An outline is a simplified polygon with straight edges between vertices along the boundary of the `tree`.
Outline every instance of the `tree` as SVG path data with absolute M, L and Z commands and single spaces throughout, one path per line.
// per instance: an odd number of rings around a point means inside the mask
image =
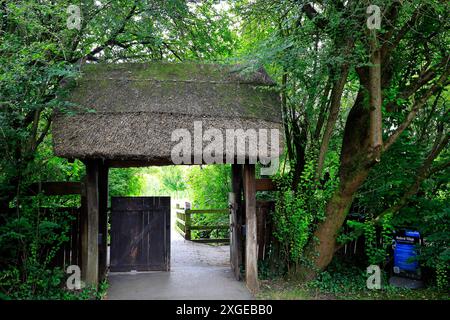
M 315 267 L 306 271 L 308 277 L 327 267 L 338 247 L 336 239 L 355 197 L 372 170 L 382 163 L 392 147 L 407 134 L 416 138 L 420 135 L 419 124 L 425 121 L 432 128 L 443 127 L 439 131 L 428 130 L 428 139 L 424 143 L 431 149 L 429 156 L 425 156 L 416 182 L 404 190 L 404 200 L 400 200 L 397 206 L 405 205 L 410 194 L 416 193 L 424 179 L 434 172 L 447 168 L 447 160 L 437 165 L 435 161 L 448 144 L 448 117 L 441 118 L 447 112 L 445 104 L 437 104 L 430 110 L 431 102 L 448 88 L 450 67 L 448 51 L 448 4 L 438 1 L 327 2 L 317 1 L 260 1 L 253 2 L 241 1 L 240 12 L 254 19 L 246 27 L 251 28 L 255 22 L 262 31 L 263 41 L 259 41 L 259 62 L 271 66 L 273 75 L 278 77 L 282 98 L 288 157 L 291 163 L 292 188 L 299 193 L 296 177 L 300 177 L 305 166 L 297 165 L 310 157 L 316 162 L 316 180 L 321 181 L 326 173 L 324 169 L 331 153 L 339 152 L 338 186 L 326 202 L 324 213 L 326 219 L 318 219 L 308 246 L 307 255 Z M 380 9 L 381 30 L 367 30 L 368 5 L 378 5 Z M 302 135 L 296 134 L 299 128 L 308 132 Z M 270 15 L 263 20 L 260 16 L 270 11 Z
M 44 1 L 10 1 L 0 0 L 1 23 L 0 28 L 0 118 L 2 130 L 0 134 L 0 149 L 5 156 L 0 159 L 1 174 L 0 209 L 6 211 L 11 201 L 19 199 L 22 187 L 26 183 L 28 172 L 39 147 L 50 131 L 53 112 L 66 110 L 62 80 L 77 76 L 81 64 L 87 62 L 112 62 L 158 60 L 176 61 L 185 59 L 200 58 L 207 60 L 219 59 L 229 54 L 233 45 L 233 34 L 228 29 L 229 18 L 225 15 L 217 15 L 213 0 L 191 5 L 186 1 L 139 1 L 131 0 L 109 1 L 82 1 L 76 10 L 70 11 L 71 1 L 48 2 Z
M 56 214 L 42 217 L 39 206 L 23 196 L 29 183 L 42 180 L 80 180 L 83 170 L 81 162 L 69 163 L 65 160 L 55 158 L 51 150 L 51 125 L 54 112 L 70 112 L 66 101 L 66 81 L 79 76 L 81 65 L 85 63 L 112 62 L 135 62 L 155 60 L 177 61 L 191 59 L 218 60 L 229 55 L 234 45 L 234 34 L 230 31 L 228 15 L 218 14 L 213 1 L 204 1 L 197 3 L 181 0 L 164 1 L 160 0 L 109 0 L 55 1 L 33 0 L 0 0 L 0 213 L 1 273 L 0 296 L 20 298 L 67 298 L 60 285 L 65 272 L 50 267 L 49 262 L 64 241 L 68 240 L 66 234 L 71 222 L 69 214 Z M 140 180 L 129 170 L 119 174 L 111 173 L 112 192 L 126 193 L 135 192 L 140 188 Z M 116 184 L 118 178 L 124 179 L 123 184 Z
M 167 167 L 162 170 L 161 175 L 161 177 L 162 183 L 165 189 L 170 192 L 174 192 L 178 197 L 178 192 L 186 190 L 186 185 L 185 178 L 181 169 L 179 166 L 170 166 L 172 167 Z
M 340 178 L 340 186 L 327 205 L 326 214 L 326 219 L 318 228 L 315 233 L 319 243 L 312 246 L 319 255 L 314 263 L 320 269 L 325 268 L 332 259 L 336 246 L 336 237 L 343 223 L 354 196 L 367 177 L 371 168 L 375 165 L 378 159 L 377 153 L 386 152 L 397 141 L 400 136 L 411 124 L 430 98 L 449 84 L 450 63 L 448 54 L 442 55 L 446 42 L 439 38 L 446 29 L 447 20 L 443 16 L 439 17 L 439 3 L 430 2 L 428 7 L 424 7 L 423 3 L 418 5 L 416 11 L 417 15 L 409 13 L 407 9 L 398 2 L 385 4 L 386 15 L 385 20 L 386 30 L 380 37 L 380 57 L 376 59 L 381 65 L 355 67 L 360 84 L 356 100 L 347 119 L 341 151 Z M 393 130 L 388 129 L 382 149 L 374 153 L 373 148 L 379 147 L 370 139 L 373 134 L 369 126 L 371 109 L 367 107 L 367 94 L 370 100 L 378 100 L 376 91 L 380 89 L 372 87 L 376 77 L 381 78 L 381 89 L 386 91 L 398 89 L 398 78 L 409 84 L 406 88 L 400 88 L 395 101 L 399 102 L 400 95 L 404 100 L 401 107 L 407 110 L 403 121 L 399 122 Z M 424 47 L 433 47 L 434 50 L 428 51 L 416 56 L 408 55 L 409 62 L 414 64 L 413 69 L 401 69 L 397 67 L 402 55 L 396 49 L 400 48 L 405 52 L 409 53 L 418 47 L 417 42 Z M 430 24 L 428 20 L 429 14 L 433 14 L 437 17 Z M 412 42 L 408 36 L 420 37 L 420 41 Z M 405 31 L 415 22 L 417 30 Z M 377 71 L 370 71 L 378 68 L 382 69 Z M 361 43 L 366 43 L 362 37 Z

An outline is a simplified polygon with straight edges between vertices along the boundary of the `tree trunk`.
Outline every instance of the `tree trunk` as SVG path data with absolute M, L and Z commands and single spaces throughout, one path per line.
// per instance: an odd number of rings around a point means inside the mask
M 370 41 L 372 54 L 371 55 L 371 65 L 369 68 L 369 88 L 370 110 L 370 135 L 371 145 L 370 156 L 378 162 L 380 161 L 381 153 L 381 149 L 383 144 L 382 131 L 382 102 L 381 79 L 381 55 L 377 39 L 376 31 L 372 30 L 370 33 Z
M 316 178 L 318 181 L 321 177 L 326 155 L 328 150 L 329 143 L 331 139 L 335 124 L 338 118 L 340 109 L 341 101 L 342 96 L 349 72 L 349 65 L 345 63 L 342 67 L 338 80 L 334 83 L 333 88 L 331 94 L 330 113 L 326 124 L 325 131 L 323 135 L 318 157 L 318 162 L 316 170 Z
M 365 105 L 366 88 L 361 87 L 357 97 L 355 103 L 350 112 L 346 124 L 341 152 L 340 179 L 340 185 L 328 202 L 325 211 L 325 220 L 319 224 L 309 245 L 308 250 L 308 256 L 315 268 L 308 268 L 305 273 L 306 279 L 310 279 L 314 277 L 317 271 L 325 269 L 331 261 L 336 249 L 336 240 L 338 233 L 344 222 L 356 192 L 366 179 L 370 169 L 370 164 L 367 156 L 370 145 L 370 124 L 369 107 Z
M 368 169 L 360 169 L 352 178 L 344 183 L 334 194 L 327 204 L 325 213 L 326 217 L 324 221 L 318 227 L 314 234 L 312 249 L 316 256 L 310 255 L 313 259 L 314 266 L 319 270 L 325 269 L 331 261 L 336 250 L 336 241 L 339 231 L 343 224 L 353 200 L 353 196 L 365 180 L 369 171 Z M 311 275 L 315 275 L 314 271 Z
M 292 189 L 295 193 L 298 189 L 298 185 L 300 181 L 301 176 L 303 172 L 306 161 L 306 153 L 307 135 L 308 125 L 305 121 L 301 123 L 295 122 L 292 123 L 293 137 L 294 137 L 293 141 L 293 145 L 295 149 L 295 164 L 293 172 Z

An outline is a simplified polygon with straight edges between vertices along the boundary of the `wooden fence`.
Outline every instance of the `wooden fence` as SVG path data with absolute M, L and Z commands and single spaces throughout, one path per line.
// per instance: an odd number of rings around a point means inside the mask
M 265 260 L 271 245 L 274 243 L 275 239 L 273 233 L 273 225 L 272 220 L 270 215 L 275 209 L 275 201 L 257 201 L 256 204 L 257 228 L 258 257 L 258 260 Z
M 229 230 L 229 223 L 224 224 L 208 225 L 197 225 L 193 224 L 192 219 L 192 215 L 211 214 L 218 214 L 229 215 L 229 209 L 216 209 L 194 210 L 190 209 L 190 204 L 185 202 L 185 206 L 183 209 L 178 203 L 176 206 L 176 213 L 177 217 L 175 226 L 177 231 L 187 240 L 204 243 L 229 243 L 230 239 L 228 238 L 214 238 L 192 239 L 192 231 L 202 231 L 225 230 Z
M 45 217 L 52 212 L 67 212 L 71 218 L 69 230 L 67 235 L 69 239 L 61 245 L 50 263 L 54 267 L 60 267 L 64 269 L 70 265 L 77 265 L 81 266 L 81 231 L 83 220 L 83 201 L 81 201 L 81 207 L 75 207 L 39 208 L 39 214 Z M 25 194 L 28 196 L 34 196 L 41 194 L 48 196 L 77 195 L 83 196 L 83 184 L 80 182 L 44 182 L 32 184 Z
M 56 267 L 60 267 L 65 270 L 69 265 L 76 265 L 81 266 L 81 229 L 82 225 L 81 216 L 81 212 L 80 208 L 70 207 L 65 208 L 49 209 L 61 212 L 67 212 L 72 219 L 70 223 L 69 231 L 67 235 L 69 239 L 65 242 L 62 245 L 56 253 L 51 263 L 52 266 Z

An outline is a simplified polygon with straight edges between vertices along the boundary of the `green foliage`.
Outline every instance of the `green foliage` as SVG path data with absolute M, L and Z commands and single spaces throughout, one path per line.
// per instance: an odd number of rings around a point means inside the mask
M 442 290 L 448 290 L 449 286 L 449 268 L 450 270 L 448 263 L 444 262 L 445 261 L 441 261 L 437 264 L 436 269 L 436 273 L 437 273 L 436 277 L 437 287 Z
M 67 8 L 71 1 L 0 0 L 0 239 L 1 291 L 4 296 L 27 298 L 38 297 L 70 298 L 65 292 L 56 292 L 62 281 L 62 273 L 49 267 L 52 254 L 65 239 L 65 233 L 70 217 L 51 214 L 42 218 L 39 207 L 75 206 L 79 203 L 78 197 L 39 198 L 40 204 L 29 202 L 23 194 L 30 183 L 38 181 L 79 181 L 84 175 L 84 167 L 78 160 L 72 163 L 54 156 L 51 146 L 51 122 L 55 111 L 66 112 L 68 106 L 64 99 L 67 93 L 61 83 L 77 77 L 81 60 L 111 62 L 161 60 L 172 61 L 187 60 L 220 61 L 228 59 L 241 62 L 251 70 L 264 65 L 282 93 L 286 149 L 285 168 L 291 171 L 278 177 L 277 207 L 274 215 L 275 235 L 280 243 L 283 264 L 288 268 L 302 262 L 307 244 L 312 242 L 312 232 L 323 219 L 327 203 L 338 188 L 344 128 L 353 126 L 347 117 L 362 83 L 357 71 L 368 66 L 370 54 L 364 24 L 366 4 L 358 2 L 326 2 L 314 4 L 320 8 L 317 19 L 308 19 L 302 1 L 237 0 L 229 2 L 230 10 L 221 10 L 214 0 L 188 2 L 183 0 L 163 1 L 141 1 L 123 0 L 103 2 L 100 7 L 93 1 L 79 1 L 83 19 L 80 31 L 67 29 Z M 421 248 L 421 264 L 436 270 L 438 286 L 444 287 L 448 278 L 450 230 L 448 148 L 444 148 L 424 172 L 425 177 L 418 184 L 417 190 L 409 191 L 415 184 L 421 168 L 438 139 L 448 135 L 448 81 L 443 89 L 434 93 L 417 113 L 416 118 L 371 171 L 365 183 L 355 192 L 351 210 L 365 217 L 365 223 L 349 222 L 351 233 L 342 233 L 339 240 L 346 241 L 364 233 L 367 241 L 366 254 L 369 262 L 384 262 L 392 228 L 408 227 L 419 230 L 428 244 Z M 412 0 L 402 2 L 397 19 L 382 25 L 379 40 L 388 39 L 387 44 L 396 46 L 390 52 L 385 65 L 387 80 L 383 90 L 383 133 L 385 138 L 404 122 L 410 109 L 436 81 L 445 66 L 438 63 L 448 49 L 448 5 L 436 0 Z M 188 176 L 187 187 L 197 208 L 227 208 L 229 187 L 229 166 L 193 167 Z M 350 67 L 322 171 L 316 176 L 315 169 L 330 105 L 327 83 L 332 86 L 339 77 L 341 67 L 346 64 Z M 144 191 L 142 172 L 138 169 L 121 169 L 110 172 L 110 191 L 112 196 L 137 195 Z M 174 168 L 160 171 L 161 183 L 157 189 L 176 194 L 186 188 L 181 169 Z M 432 78 L 408 96 L 404 94 L 424 72 Z M 194 218 L 203 224 L 229 220 L 208 215 Z M 321 278 L 325 284 L 338 271 L 331 269 Z M 392 43 L 388 37 L 398 35 L 401 29 L 407 31 L 399 41 Z M 375 1 L 387 11 L 394 1 Z M 413 28 L 403 28 L 418 11 Z M 364 135 L 355 134 L 346 143 L 354 143 Z M 375 229 L 381 226 L 381 245 L 377 239 Z M 347 36 L 351 36 L 352 47 L 345 48 Z M 89 290 L 76 296 L 80 298 L 90 296 Z
M 392 243 L 392 234 L 393 228 L 390 223 L 390 219 L 387 216 L 383 218 L 381 225 L 381 234 L 379 239 L 377 236 L 376 227 L 374 222 L 370 221 L 364 223 L 364 228 L 365 250 L 369 265 L 379 265 L 385 263 L 388 257 L 388 250 Z
M 230 165 L 208 165 L 206 166 L 198 166 L 192 167 L 188 174 L 188 187 L 193 209 L 224 209 L 228 208 L 228 195 L 230 191 L 230 183 L 231 172 Z M 192 216 L 192 223 L 199 225 L 210 225 L 225 224 L 229 223 L 229 216 L 221 214 L 200 214 Z M 194 237 L 200 237 L 207 238 L 211 237 L 222 238 L 228 236 L 228 231 L 224 230 L 218 231 L 207 231 L 193 232 Z
M 423 289 L 412 290 L 394 287 L 388 283 L 388 272 L 382 272 L 381 277 L 382 285 L 380 290 L 371 290 L 367 288 L 367 274 L 365 268 L 360 268 L 354 265 L 354 261 L 343 258 L 335 258 L 326 270 L 322 272 L 312 281 L 300 283 L 295 281 L 290 281 L 280 278 L 263 282 L 260 294 L 258 296 L 259 299 L 270 299 L 309 300 L 313 299 L 324 300 L 368 300 L 446 300 L 450 299 L 449 290 L 440 290 L 434 286 Z
M 280 190 L 278 192 L 275 211 L 272 216 L 274 228 L 274 234 L 276 238 L 281 245 L 282 254 L 284 257 L 286 266 L 292 265 L 295 266 L 303 262 L 305 248 L 313 233 L 318 222 L 324 219 L 326 201 L 331 197 L 336 186 L 337 177 L 331 174 L 329 180 L 321 184 L 314 179 L 314 173 L 315 163 L 309 160 L 306 165 L 299 183 L 297 193 L 291 189 L 292 175 L 288 174 L 277 178 L 276 182 Z
M 41 210 L 35 205 L 29 205 L 15 217 L 7 220 L 5 224 L 0 226 L 0 263 L 1 267 L 0 278 L 0 291 L 3 298 L 18 299 L 63 299 L 64 292 L 60 289 L 65 286 L 65 275 L 62 269 L 51 266 L 56 253 L 63 243 L 68 241 L 67 233 L 69 229 L 71 218 L 68 212 L 62 212 L 51 209 Z
M 367 105 L 368 97 L 362 74 L 367 75 L 371 54 L 365 25 L 367 4 L 362 2 L 317 2 L 312 4 L 300 1 L 239 0 L 235 2 L 234 10 L 246 18 L 242 26 L 241 57 L 257 67 L 264 65 L 277 84 L 282 96 L 287 164 L 287 169 L 292 171 L 292 182 L 306 170 L 303 166 L 311 159 L 318 161 L 320 148 L 323 144 L 330 115 L 331 95 L 329 90 L 333 91 L 345 65 L 349 65 L 349 72 L 339 103 L 335 125 L 331 123 L 332 132 L 326 154 L 324 170 L 316 173 L 321 179 L 327 170 L 340 171 L 341 185 L 334 199 L 338 199 L 357 181 L 353 178 L 365 170 L 363 163 L 369 156 L 370 150 L 363 151 L 367 127 L 362 126 L 357 130 L 350 130 L 357 126 L 357 109 L 349 116 L 350 109 L 357 105 L 357 95 L 362 93 Z M 431 242 L 422 249 L 422 263 L 435 269 L 439 261 L 448 261 L 448 221 L 441 218 L 447 216 L 448 198 L 448 172 L 449 154 L 447 146 L 427 165 L 427 160 L 434 147 L 449 135 L 448 92 L 448 80 L 443 88 L 434 92 L 415 116 L 414 120 L 381 159 L 380 163 L 367 165 L 373 169 L 361 187 L 352 189 L 353 202 L 349 211 L 364 217 L 365 223 L 350 222 L 351 230 L 340 235 L 340 242 L 365 234 L 367 242 L 366 253 L 370 261 L 385 261 L 391 230 L 404 227 L 417 229 Z M 444 69 L 439 64 L 449 43 L 448 22 L 448 6 L 439 1 L 429 0 L 425 1 L 414 0 L 402 2 L 394 19 L 384 15 L 378 39 L 383 48 L 392 48 L 383 64 L 383 141 L 404 123 L 414 105 L 445 71 L 448 65 L 443 59 Z M 291 244 L 284 251 L 292 251 L 292 259 L 301 254 L 305 236 L 302 232 L 289 241 L 289 235 L 301 230 L 307 230 L 310 211 L 303 204 L 315 201 L 309 194 L 298 196 L 293 190 L 297 187 L 288 182 L 280 194 L 276 219 L 280 222 L 278 237 Z M 411 87 L 425 70 L 435 72 L 436 77 L 417 88 Z M 395 1 L 374 1 L 385 13 L 397 6 Z M 381 215 L 385 216 L 392 212 L 391 220 L 376 218 Z M 375 235 L 375 229 L 381 230 L 382 245 L 378 242 L 380 235 Z M 393 43 L 389 38 L 396 35 L 402 36 Z M 414 28 L 405 28 L 410 21 L 414 21 Z M 340 216 L 342 208 L 337 208 L 335 214 Z M 313 225 L 321 222 L 317 218 Z M 328 237 L 334 237 L 334 230 Z
M 374 226 L 374 219 L 381 213 L 387 213 L 384 217 L 376 222 L 376 227 L 381 230 L 398 229 L 406 228 L 416 230 L 420 232 L 425 241 L 425 245 L 420 248 L 420 254 L 419 258 L 422 265 L 437 271 L 438 265 L 450 263 L 450 256 L 448 248 L 450 224 L 450 212 L 448 204 L 450 200 L 448 191 L 450 172 L 448 168 L 437 172 L 432 176 L 420 183 L 420 191 L 412 196 L 397 212 L 389 213 L 389 209 L 399 203 L 404 196 L 405 192 L 417 179 L 418 171 L 429 151 L 427 144 L 427 134 L 423 131 L 424 127 L 422 123 L 418 122 L 417 127 L 421 129 L 424 138 L 418 141 L 411 136 L 404 136 L 385 154 L 382 162 L 371 171 L 367 181 L 360 189 L 352 206 L 352 210 L 364 216 L 366 220 L 364 224 L 353 221 L 347 221 L 353 232 L 340 234 L 340 241 L 344 242 L 353 239 L 359 235 L 364 234 L 364 225 L 369 224 Z M 381 262 L 383 249 L 379 244 L 374 247 L 373 241 L 366 241 L 368 257 Z M 449 160 L 448 150 L 444 150 L 435 161 L 435 167 Z M 388 243 L 389 235 L 383 243 Z M 370 240 L 374 237 L 366 234 Z
M 193 208 L 208 209 L 222 209 L 228 207 L 228 194 L 230 191 L 230 185 L 231 169 L 230 165 L 208 165 L 204 166 L 198 166 L 192 167 L 188 174 L 188 186 Z
M 430 268 L 436 272 L 436 281 L 440 286 L 445 284 L 450 279 L 445 267 L 450 265 L 450 252 L 449 248 L 450 238 L 450 209 L 448 205 L 449 201 L 449 193 L 446 191 L 437 196 L 430 198 L 426 195 L 416 198 L 412 205 L 407 207 L 402 210 L 394 217 L 393 222 L 400 226 L 407 226 L 414 229 L 419 230 L 424 238 L 424 244 L 420 249 L 419 261 L 421 265 Z
M 362 236 L 364 237 L 364 248 L 366 259 L 368 265 L 384 265 L 387 261 L 389 257 L 390 248 L 392 244 L 394 228 L 391 221 L 392 219 L 391 215 L 387 215 L 382 218 L 380 222 L 377 222 L 369 218 L 363 222 L 352 220 L 347 220 L 347 225 L 351 230 L 340 234 L 337 239 L 338 243 L 344 244 L 357 239 Z
M 163 166 L 159 167 L 150 167 L 142 169 L 141 174 L 142 178 L 145 182 L 144 187 L 141 193 L 142 195 L 151 196 L 169 196 L 173 199 L 185 200 L 188 198 L 187 181 L 187 174 L 190 169 L 188 166 Z
M 76 76 L 76 69 L 63 59 L 57 58 L 66 55 L 64 42 L 70 31 L 66 28 L 58 29 L 65 21 L 65 10 L 61 10 L 69 3 L 65 1 L 44 4 L 34 1 L 0 1 L 0 155 L 0 258 L 0 296 L 5 299 L 59 299 L 64 298 L 63 286 L 65 273 L 51 264 L 58 248 L 67 240 L 67 231 L 71 220 L 68 212 L 54 212 L 50 207 L 80 203 L 76 197 L 60 197 L 50 200 L 38 196 L 33 201 L 22 196 L 22 192 L 28 187 L 29 183 L 37 181 L 62 181 L 79 180 L 83 169 L 78 161 L 70 164 L 65 160 L 53 157 L 49 132 L 53 111 L 65 109 L 66 104 L 58 99 L 64 97 L 64 89 L 59 85 L 62 78 L 71 78 Z M 50 208 L 44 211 L 42 207 Z
M 178 166 L 172 166 L 168 167 L 165 167 L 163 171 L 162 172 L 162 183 L 165 190 L 178 194 L 178 192 L 186 190 L 187 187 L 182 169 Z
M 23 195 L 30 183 L 40 181 L 80 181 L 84 174 L 84 167 L 78 160 L 73 163 L 54 157 L 51 145 L 51 123 L 55 111 L 67 112 L 66 89 L 62 84 L 78 76 L 81 59 L 93 62 L 100 60 L 108 62 L 163 60 L 171 61 L 189 59 L 221 60 L 230 54 L 235 42 L 235 34 L 230 29 L 230 18 L 225 12 L 219 13 L 214 1 L 205 1 L 191 5 L 182 0 L 166 1 L 144 1 L 124 0 L 104 2 L 86 1 L 73 2 L 64 0 L 55 2 L 29 0 L 19 1 L 0 1 L 0 192 L 1 290 L 3 297 L 18 298 L 70 298 L 70 294 L 61 289 L 63 273 L 48 265 L 53 253 L 65 240 L 65 226 L 71 221 L 69 216 L 48 216 L 38 221 L 40 207 L 76 206 L 80 203 L 78 197 L 55 197 L 51 199 L 40 199 L 39 205 L 30 203 Z M 141 193 L 143 181 L 137 169 L 110 170 L 110 195 L 137 195 Z M 82 17 L 80 30 L 67 28 L 68 5 L 80 5 Z M 88 290 L 77 294 L 77 298 L 87 298 L 92 292 Z M 47 239 L 52 233 L 54 238 Z
M 109 192 L 110 196 L 137 196 L 141 195 L 145 184 L 142 174 L 142 170 L 135 168 L 122 168 L 114 169 L 114 168 L 110 170 L 109 177 Z
M 367 277 L 364 270 L 362 270 L 354 266 L 342 263 L 334 263 L 329 267 L 327 271 L 321 272 L 316 279 L 308 283 L 308 287 L 317 290 L 335 295 L 348 294 L 354 294 L 366 290 L 366 283 Z

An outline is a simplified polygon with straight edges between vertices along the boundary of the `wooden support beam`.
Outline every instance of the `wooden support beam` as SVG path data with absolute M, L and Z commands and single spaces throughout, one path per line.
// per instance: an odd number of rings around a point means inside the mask
M 100 164 L 99 167 L 98 179 L 99 189 L 99 271 L 99 281 L 103 281 L 106 277 L 107 269 L 107 260 L 108 238 L 108 174 L 109 168 L 104 164 Z
M 98 283 L 98 248 L 99 214 L 99 193 L 98 182 L 99 162 L 96 160 L 89 160 L 85 162 L 86 168 L 86 179 L 85 183 L 86 189 L 86 214 L 83 220 L 82 237 L 82 269 L 81 267 L 83 281 L 88 285 L 96 286 Z
M 268 178 L 263 178 L 261 179 L 256 179 L 256 191 L 272 191 L 276 190 L 275 184 L 273 183 L 272 179 Z
M 78 250 L 78 266 L 80 266 L 82 279 L 84 282 L 85 278 L 84 265 L 84 260 L 86 255 L 85 250 L 87 247 L 86 242 L 87 244 L 87 200 L 84 191 L 81 197 L 81 201 L 79 221 L 79 230 L 78 241 L 79 245 Z M 83 178 L 84 182 L 86 181 L 86 177 Z
M 139 167 L 160 166 L 174 165 L 171 161 L 164 159 L 160 159 L 162 160 L 145 161 L 147 160 L 108 160 L 106 161 L 106 165 L 110 168 L 120 168 Z
M 257 239 L 257 230 L 256 207 L 256 194 L 255 171 L 255 164 L 244 164 L 244 189 L 245 201 L 246 223 L 246 283 L 247 287 L 252 293 L 256 293 L 259 289 L 257 260 L 258 256 Z
M 237 280 L 241 280 L 240 267 L 242 264 L 242 197 L 242 165 L 238 164 L 232 164 L 231 191 L 229 199 L 230 209 L 230 264 L 235 277 Z
M 83 183 L 79 182 L 43 182 L 39 183 L 35 183 L 31 184 L 28 190 L 26 190 L 26 195 L 32 196 L 41 193 L 48 196 L 65 195 L 78 194 L 82 194 Z

